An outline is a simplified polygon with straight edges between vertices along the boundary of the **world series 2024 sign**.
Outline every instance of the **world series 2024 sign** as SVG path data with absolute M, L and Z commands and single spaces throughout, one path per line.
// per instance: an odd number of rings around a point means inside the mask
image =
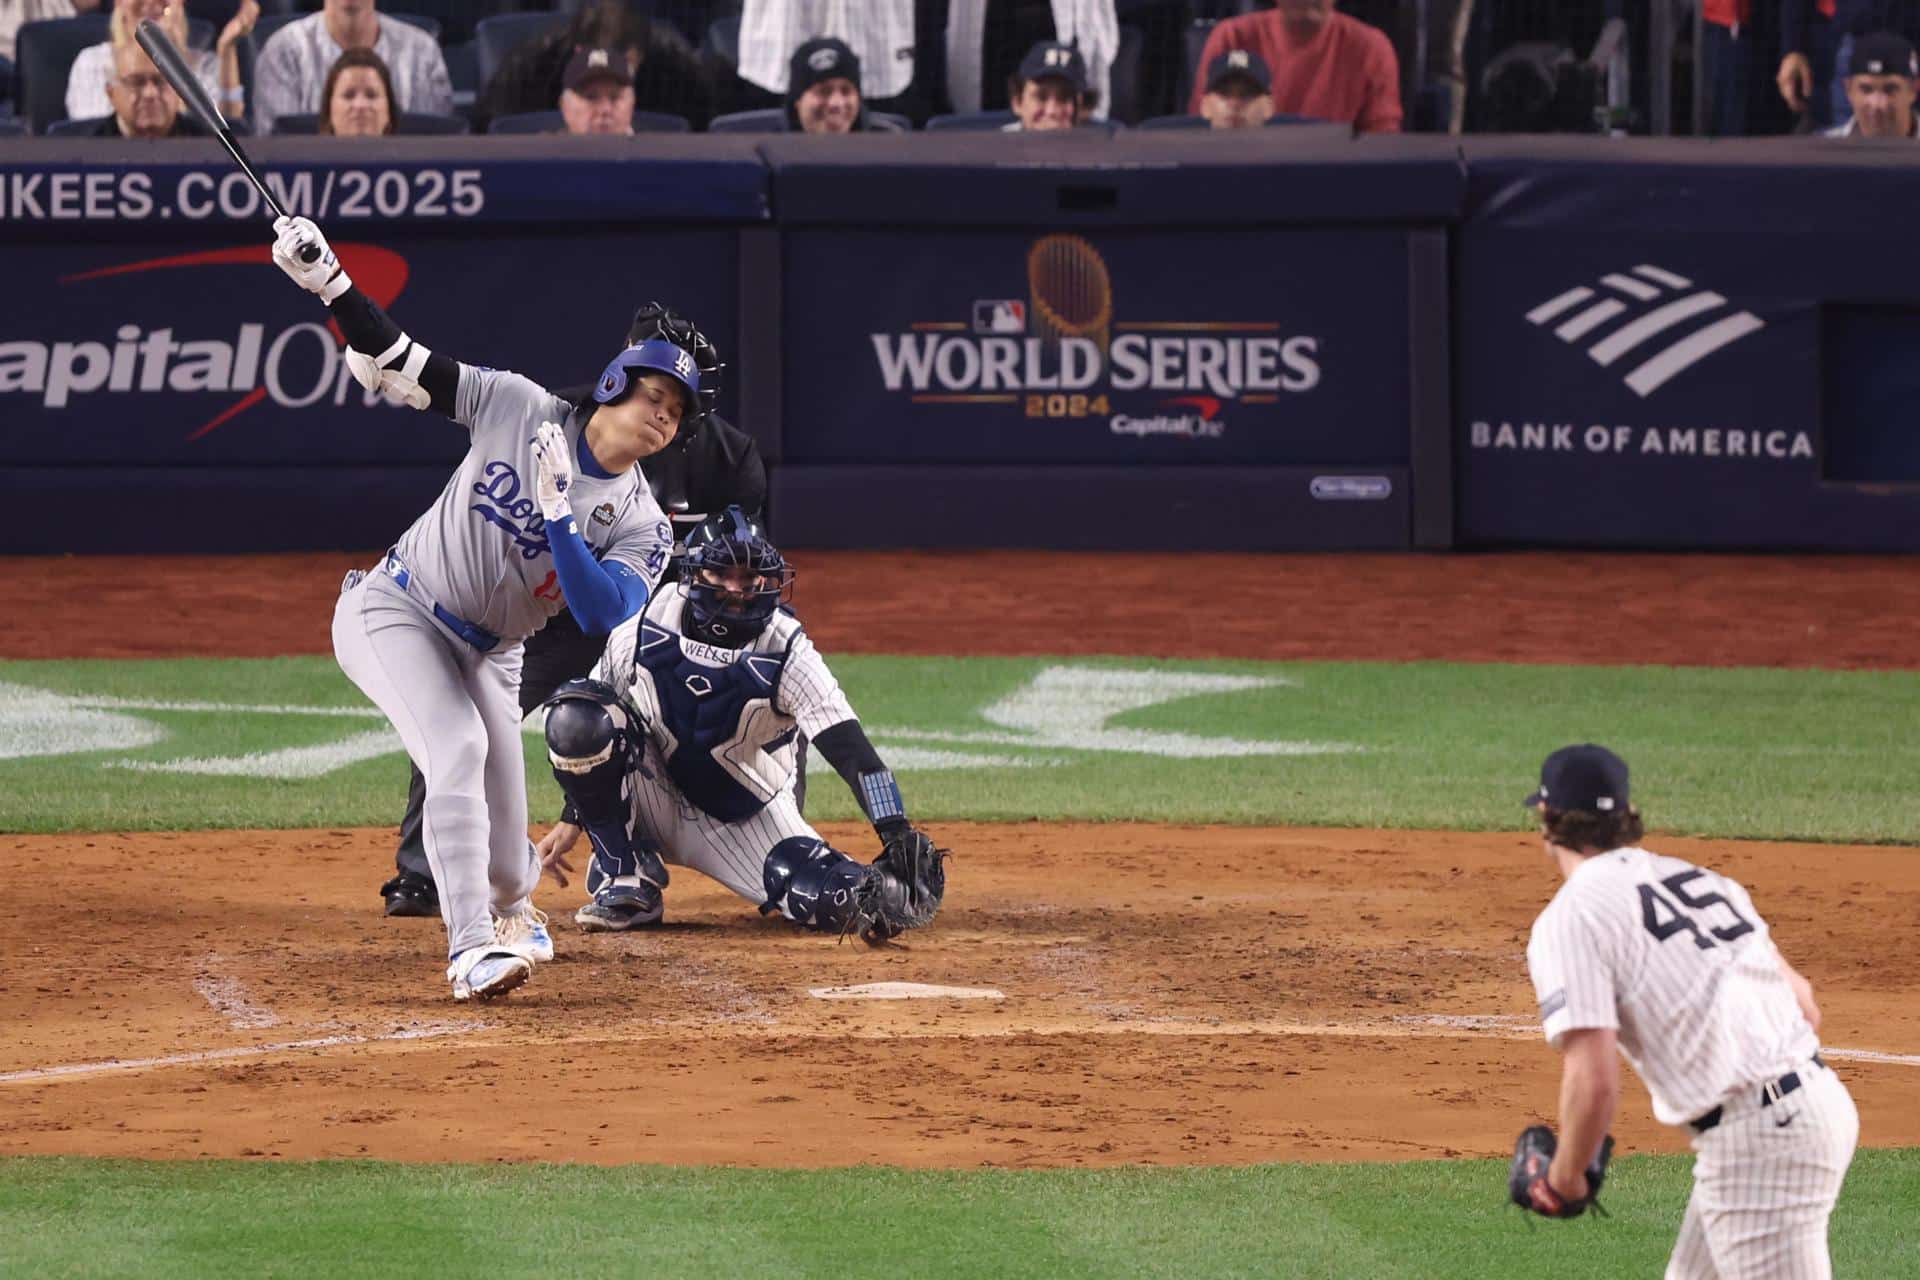
M 797 461 L 1119 462 L 1404 464 L 1408 447 L 1407 249 L 1404 234 L 1387 231 L 1154 231 L 1108 233 L 902 232 L 801 231 L 786 239 L 784 293 L 788 319 L 785 379 L 785 454 Z

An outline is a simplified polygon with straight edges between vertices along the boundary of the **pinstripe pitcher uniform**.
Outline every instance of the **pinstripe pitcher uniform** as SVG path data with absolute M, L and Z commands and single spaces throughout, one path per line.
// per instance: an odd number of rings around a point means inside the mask
M 1620 1050 L 1646 1083 L 1658 1120 L 1693 1131 L 1694 1187 L 1668 1271 L 1668 1277 L 1828 1277 L 1827 1225 L 1858 1138 L 1858 1116 L 1848 1091 L 1820 1058 L 1817 1036 L 1802 1013 L 1769 929 L 1743 886 L 1717 873 L 1635 846 L 1585 857 L 1534 924 L 1526 953 L 1546 1038 L 1557 1049 L 1570 1030 L 1614 1029 Z

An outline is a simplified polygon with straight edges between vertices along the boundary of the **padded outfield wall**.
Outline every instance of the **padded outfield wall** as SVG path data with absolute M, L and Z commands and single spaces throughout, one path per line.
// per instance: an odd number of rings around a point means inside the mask
M 773 468 L 772 519 L 781 538 L 799 545 L 1315 549 L 1534 545 L 1912 550 L 1920 540 L 1920 436 L 1913 423 L 1920 285 L 1899 194 L 1916 162 L 1906 151 L 1802 141 L 1682 142 L 1372 138 L 1315 127 L 1229 136 L 395 139 L 357 145 L 350 164 L 330 139 L 260 139 L 250 148 L 288 204 L 318 219 L 356 279 L 431 348 L 566 388 L 597 376 L 637 302 L 662 298 L 698 317 L 729 358 L 722 411 L 757 437 Z M 0 144 L 0 486 L 14 510 L 0 552 L 360 549 L 387 543 L 442 487 L 465 438 L 436 417 L 369 402 L 347 374 L 322 310 L 273 271 L 258 197 L 212 145 L 20 139 Z

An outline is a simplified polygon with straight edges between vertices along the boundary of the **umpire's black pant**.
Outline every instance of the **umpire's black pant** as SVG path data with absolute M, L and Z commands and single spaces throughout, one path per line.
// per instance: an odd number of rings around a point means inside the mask
M 567 680 L 588 675 L 604 650 L 607 637 L 584 634 L 569 612 L 563 609 L 526 642 L 520 690 L 520 706 L 524 718 Z M 431 880 L 431 873 L 424 851 L 422 828 L 425 787 L 421 771 L 410 763 L 410 779 L 407 806 L 400 828 L 400 842 L 395 858 L 397 870 Z M 806 739 L 800 739 L 796 794 L 796 804 L 804 804 Z

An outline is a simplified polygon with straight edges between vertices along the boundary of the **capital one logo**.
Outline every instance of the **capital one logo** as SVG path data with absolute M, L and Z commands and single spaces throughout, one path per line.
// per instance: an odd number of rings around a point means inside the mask
M 1642 264 L 1626 272 L 1608 273 L 1593 286 L 1575 286 L 1526 312 L 1526 319 L 1538 328 L 1553 325 L 1553 336 L 1570 345 L 1583 346 L 1590 359 L 1605 368 L 1624 367 L 1623 383 L 1642 399 L 1699 362 L 1765 327 L 1765 322 L 1746 310 L 1723 313 L 1729 302 L 1721 294 L 1695 287 L 1689 279 L 1654 265 Z

